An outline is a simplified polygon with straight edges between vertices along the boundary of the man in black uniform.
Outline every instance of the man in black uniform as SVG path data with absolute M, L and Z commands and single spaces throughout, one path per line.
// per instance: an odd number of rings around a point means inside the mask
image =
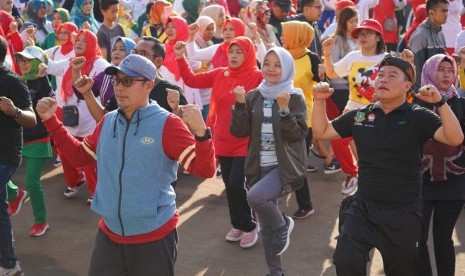
M 359 158 L 359 188 L 354 196 L 344 199 L 341 206 L 341 222 L 340 233 L 333 259 L 338 275 L 366 275 L 366 264 L 369 259 L 369 251 L 375 247 L 381 252 L 386 275 L 407 276 L 418 275 L 418 254 L 422 223 L 421 216 L 421 164 L 422 146 L 430 138 L 449 145 L 458 145 L 462 143 L 463 137 L 459 123 L 444 99 L 434 86 L 422 87 L 416 97 L 426 102 L 434 104 L 437 108 L 439 116 L 429 110 L 406 102 L 406 97 L 415 81 L 415 71 L 413 65 L 400 58 L 387 56 L 380 64 L 375 84 L 375 95 L 379 101 L 364 108 L 347 112 L 331 122 L 327 119 L 325 101 L 333 92 L 328 83 L 320 83 L 313 90 L 315 99 L 312 120 L 313 131 L 315 136 L 323 140 L 330 140 L 342 137 L 353 137 L 356 144 Z

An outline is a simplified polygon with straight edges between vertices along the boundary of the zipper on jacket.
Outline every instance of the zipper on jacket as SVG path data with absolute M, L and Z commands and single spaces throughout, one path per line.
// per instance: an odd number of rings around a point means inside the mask
M 126 122 L 127 124 L 123 140 L 122 158 L 121 169 L 120 167 L 119 178 L 119 190 L 118 209 L 118 217 L 120 224 L 120 225 L 122 232 L 122 236 L 125 236 L 125 233 L 121 215 L 122 194 L 122 174 L 125 164 L 125 153 L 126 137 L 129 129 L 130 123 L 131 122 Z

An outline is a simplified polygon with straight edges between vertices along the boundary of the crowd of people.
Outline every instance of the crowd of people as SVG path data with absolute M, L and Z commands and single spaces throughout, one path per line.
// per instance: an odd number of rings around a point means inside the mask
M 465 203 L 465 160 L 463 154 L 465 123 L 465 34 L 464 4 L 457 0 L 164 0 L 65 0 L 0 0 L 0 200 L 0 275 L 23 275 L 14 251 L 10 218 L 30 199 L 34 217 L 29 236 L 44 236 L 50 228 L 47 221 L 45 192 L 40 179 L 47 160 L 54 157 L 54 165 L 63 167 L 64 197 L 71 198 L 86 186 L 90 195 L 85 203 L 101 217 L 88 270 L 88 275 L 174 275 L 178 237 L 176 228 L 179 217 L 175 202 L 178 167 L 185 173 L 207 178 L 216 176 L 224 181 L 231 228 L 224 239 L 245 249 L 255 246 L 261 236 L 268 275 L 285 275 L 282 254 L 289 248 L 295 219 L 305 219 L 315 213 L 310 191 L 311 176 L 306 174 L 319 170 L 307 160 L 310 152 L 324 159 L 324 174 L 344 173 L 337 243 L 333 258 L 338 275 L 366 275 L 370 249 L 376 248 L 381 252 L 386 275 L 433 275 L 427 243 L 431 223 L 437 274 L 455 275 L 455 255 L 452 232 Z M 298 209 L 291 215 L 282 214 L 279 207 L 279 197 L 295 192 Z M 17 186 L 11 180 L 22 160 L 25 164 L 25 181 Z

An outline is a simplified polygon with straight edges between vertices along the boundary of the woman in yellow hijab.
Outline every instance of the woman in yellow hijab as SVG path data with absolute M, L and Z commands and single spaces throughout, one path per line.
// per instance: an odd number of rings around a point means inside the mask
M 294 87 L 302 89 L 304 94 L 308 117 L 307 124 L 309 128 L 309 132 L 306 138 L 306 147 L 308 152 L 312 139 L 312 133 L 310 124 L 313 105 L 313 100 L 312 87 L 320 80 L 318 72 L 318 66 L 321 62 L 318 56 L 312 52 L 307 48 L 314 38 L 314 30 L 307 22 L 291 21 L 282 23 L 283 30 L 281 40 L 282 46 L 290 52 L 295 62 L 295 66 Z M 297 219 L 302 219 L 307 217 L 314 213 L 307 180 L 306 179 L 303 188 L 296 190 L 296 196 L 299 209 L 292 216 Z M 307 171 L 315 171 L 316 167 L 309 166 Z

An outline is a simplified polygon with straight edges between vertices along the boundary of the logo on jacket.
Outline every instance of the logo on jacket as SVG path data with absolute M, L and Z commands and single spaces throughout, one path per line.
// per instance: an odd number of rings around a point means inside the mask
M 356 114 L 356 116 L 354 118 L 357 123 L 360 123 L 364 121 L 365 119 L 365 113 L 360 111 L 359 110 Z
M 141 140 L 142 143 L 145 144 L 150 144 L 154 143 L 154 139 L 150 137 L 143 137 Z

